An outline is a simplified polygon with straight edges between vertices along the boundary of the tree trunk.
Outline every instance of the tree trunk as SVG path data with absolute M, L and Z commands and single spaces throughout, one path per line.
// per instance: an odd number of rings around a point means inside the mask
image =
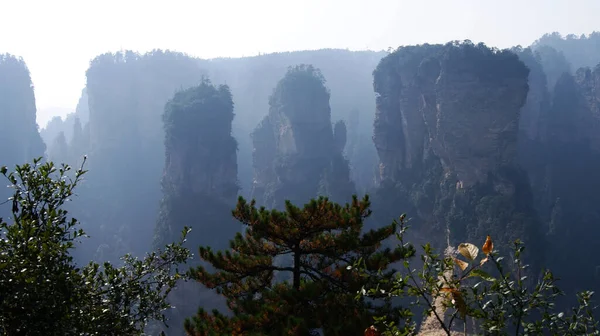
M 293 286 L 295 290 L 299 291 L 300 287 L 300 257 L 301 255 L 299 245 L 298 243 L 295 247 L 294 255 L 293 276 Z

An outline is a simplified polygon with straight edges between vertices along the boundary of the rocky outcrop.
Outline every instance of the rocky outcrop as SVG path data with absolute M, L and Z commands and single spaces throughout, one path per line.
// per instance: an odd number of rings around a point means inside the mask
M 382 208 L 391 208 L 413 214 L 419 223 L 417 233 L 425 240 L 445 244 L 445 232 L 449 231 L 452 244 L 491 234 L 505 247 L 516 238 L 531 237 L 539 227 L 526 174 L 518 165 L 517 146 L 519 114 L 527 99 L 529 71 L 513 52 L 491 49 L 482 44 L 475 45 L 468 42 L 442 45 L 425 45 L 401 48 L 384 59 L 374 72 L 374 86 L 377 93 L 377 108 L 374 129 L 374 140 L 380 159 L 382 182 L 373 204 L 385 215 L 398 216 Z
M 45 146 L 39 133 L 36 121 L 36 104 L 33 86 L 27 66 L 21 58 L 8 54 L 0 54 L 0 117 L 2 121 L 0 125 L 0 165 L 6 165 L 13 169 L 15 164 L 23 164 L 29 162 L 34 158 L 44 156 Z
M 161 117 L 166 103 L 177 90 L 199 84 L 204 73 L 199 67 L 198 60 L 180 53 L 157 50 L 143 55 L 128 51 L 103 54 L 93 59 L 87 72 L 86 94 L 82 96 L 81 104 L 87 103 L 89 110 L 89 127 L 84 128 L 90 141 L 87 150 L 82 149 L 88 156 L 87 190 L 82 190 L 82 201 L 85 201 L 89 210 L 82 222 L 92 238 L 78 253 L 84 253 L 84 249 L 93 249 L 102 244 L 107 244 L 115 254 L 109 259 L 115 260 L 125 253 L 141 254 L 150 250 L 153 234 L 153 227 L 156 222 L 157 207 L 161 198 L 160 181 L 165 162 L 164 133 Z M 86 115 L 84 106 L 79 105 L 78 114 Z
M 535 53 L 529 48 L 523 49 L 515 47 L 512 51 L 516 53 L 521 61 L 529 68 L 528 84 L 529 88 L 525 104 L 521 110 L 519 118 L 519 131 L 520 135 L 519 139 L 522 143 L 526 139 L 530 141 L 545 141 L 548 112 L 550 105 L 550 97 L 547 76 L 542 65 L 542 59 L 539 53 Z
M 434 154 L 440 158 L 445 171 L 455 173 L 464 187 L 486 180 L 488 173 L 501 165 L 512 164 L 516 157 L 516 142 L 519 111 L 527 96 L 527 68 L 510 52 L 495 52 L 483 46 L 461 45 L 425 46 L 398 50 L 387 62 L 395 62 L 396 69 L 387 69 L 382 61 L 375 73 L 375 89 L 378 93 L 374 140 L 381 159 L 383 178 L 394 179 L 403 170 L 413 168 L 423 159 L 424 149 L 430 146 Z M 497 69 L 507 69 L 503 74 Z
M 36 120 L 36 106 L 33 86 L 28 68 L 22 59 L 9 54 L 0 54 L 0 166 L 7 166 L 9 171 L 13 171 L 15 165 L 29 163 L 35 158 L 44 156 L 45 145 L 38 131 Z M 13 190 L 6 188 L 7 182 L 3 180 L 0 184 L 0 218 L 8 219 L 10 209 L 5 200 L 12 194 Z
M 537 178 L 532 180 L 538 208 L 544 222 L 549 246 L 548 253 L 565 289 L 570 292 L 587 289 L 599 290 L 598 282 L 600 275 L 597 270 L 600 264 L 580 257 L 589 253 L 589 247 L 595 245 L 600 231 L 598 225 L 600 214 L 597 205 L 600 201 L 600 177 L 597 173 L 600 167 L 600 65 L 593 69 L 581 67 L 574 76 L 565 72 L 557 82 L 553 92 L 551 106 L 547 113 L 548 125 L 544 139 L 523 156 L 527 159 L 529 174 Z
M 195 252 L 199 246 L 209 246 L 217 250 L 223 250 L 229 248 L 229 242 L 242 227 L 231 215 L 231 209 L 235 208 L 236 197 L 238 193 L 237 174 L 237 143 L 232 134 L 232 122 L 234 118 L 232 96 L 227 85 L 215 86 L 205 79 L 200 85 L 178 92 L 166 105 L 163 117 L 165 136 L 165 166 L 161 183 L 163 195 L 160 205 L 160 210 L 154 233 L 154 248 L 161 248 L 179 238 L 184 226 L 193 228 L 187 238 L 186 247 Z M 170 293 L 169 300 L 176 308 L 167 312 L 172 327 L 164 331 L 171 335 L 179 335 L 183 333 L 184 319 L 197 311 L 199 302 L 208 309 L 224 307 L 218 305 L 224 303 L 213 293 L 205 290 L 199 284 L 192 282 L 181 282 L 177 289 Z M 200 260 L 192 260 L 187 264 L 196 267 Z
M 329 92 L 324 83 L 324 79 L 319 70 L 309 65 L 301 65 L 289 69 L 287 73 L 276 86 L 269 100 L 269 112 L 252 134 L 253 144 L 253 159 L 254 167 L 253 196 L 266 206 L 275 208 L 283 206 L 285 200 L 289 200 L 296 204 L 304 204 L 319 193 L 337 199 L 351 196 L 355 187 L 350 180 L 348 164 L 343 157 L 342 151 L 345 144 L 345 125 L 336 127 L 338 133 L 334 136 L 331 120 L 331 112 L 329 104 Z
M 166 159 L 162 183 L 163 197 L 155 238 L 155 247 L 158 248 L 176 239 L 185 225 L 195 227 L 188 240 L 192 246 L 220 244 L 220 248 L 226 247 L 228 242 L 239 229 L 239 225 L 234 225 L 229 214 L 234 207 L 238 191 L 237 178 L 237 143 L 231 134 L 232 128 L 231 124 L 234 117 L 232 97 L 227 86 L 215 87 L 206 80 L 201 85 L 179 92 L 167 103 L 163 117 L 165 128 L 165 147 Z
M 589 68 L 582 68 L 577 71 L 575 76 L 575 80 L 581 91 L 581 100 L 579 103 L 584 114 L 580 116 L 582 123 L 587 123 L 587 131 L 584 127 L 578 128 L 585 131 L 585 133 L 590 137 L 590 144 L 593 150 L 600 152 L 600 64 L 593 69 Z

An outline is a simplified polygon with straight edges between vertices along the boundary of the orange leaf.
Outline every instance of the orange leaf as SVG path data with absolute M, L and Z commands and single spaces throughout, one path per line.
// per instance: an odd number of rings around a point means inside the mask
M 464 271 L 469 265 L 468 263 L 457 258 L 453 258 L 455 263 L 460 269 Z
M 484 252 L 487 256 L 488 255 L 492 252 L 493 248 L 493 243 L 491 237 L 488 235 L 484 244 L 482 248 L 483 254 Z

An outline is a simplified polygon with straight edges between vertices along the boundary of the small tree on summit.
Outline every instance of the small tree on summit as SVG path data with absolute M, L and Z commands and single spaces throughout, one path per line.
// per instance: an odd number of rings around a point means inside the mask
M 302 209 L 286 201 L 286 211 L 257 209 L 254 201 L 247 203 L 241 196 L 232 215 L 248 227 L 245 234 L 238 233 L 230 245 L 232 250 L 215 252 L 205 246 L 200 248 L 200 257 L 218 270 L 212 274 L 201 266 L 190 271 L 190 277 L 225 296 L 235 316 L 228 318 L 216 311 L 211 315 L 201 310 L 195 318 L 186 322 L 186 331 L 191 335 L 292 335 L 309 334 L 312 329 L 322 328 L 325 335 L 349 335 L 358 334 L 372 323 L 372 316 L 379 314 L 389 315 L 391 304 L 383 299 L 380 305 L 372 301 L 362 300 L 357 304 L 353 301 L 357 293 L 363 286 L 391 278 L 393 270 L 386 270 L 390 264 L 403 258 L 407 252 L 402 246 L 395 249 L 381 248 L 382 242 L 395 233 L 397 227 L 393 224 L 362 234 L 363 220 L 370 215 L 368 196 L 359 201 L 355 195 L 352 202 L 344 206 L 334 203 L 323 197 L 310 201 Z M 363 260 L 369 272 L 363 276 L 357 276 L 349 267 L 359 260 Z M 289 274 L 292 281 L 276 283 L 273 278 L 277 272 Z M 292 257 L 292 265 L 279 265 L 274 258 L 288 255 Z

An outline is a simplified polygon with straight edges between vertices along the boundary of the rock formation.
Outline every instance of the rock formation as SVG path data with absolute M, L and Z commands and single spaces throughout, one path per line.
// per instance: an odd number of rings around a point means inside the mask
M 194 248 L 200 245 L 217 245 L 220 249 L 228 246 L 227 242 L 234 237 L 241 225 L 234 225 L 230 212 L 234 207 L 238 191 L 237 178 L 237 143 L 231 134 L 232 128 L 231 124 L 234 117 L 232 97 L 228 87 L 224 86 L 215 87 L 206 80 L 201 85 L 178 92 L 167 104 L 163 118 L 165 127 L 165 150 L 166 158 L 162 184 L 163 198 L 155 238 L 155 248 L 176 240 L 184 226 L 195 227 L 188 239 Z
M 153 235 L 153 225 L 156 221 L 157 209 L 161 196 L 159 183 L 164 165 L 164 133 L 161 117 L 166 103 L 177 90 L 197 85 L 202 80 L 203 72 L 199 67 L 198 60 L 179 53 L 155 51 L 142 55 L 129 51 L 101 55 L 93 59 L 87 73 L 86 94 L 89 110 L 89 135 L 87 188 L 89 192 L 82 192 L 90 209 L 111 209 L 90 214 L 83 224 L 92 237 L 85 248 L 107 244 L 114 253 L 112 260 L 127 252 L 140 254 L 149 251 Z M 79 111 L 85 115 L 83 106 L 79 106 Z M 80 103 L 85 104 L 85 95 Z
M 44 156 L 45 146 L 39 133 L 36 121 L 36 106 L 34 92 L 29 71 L 23 59 L 7 54 L 0 54 L 0 166 L 7 166 L 9 171 L 13 170 L 16 164 L 32 163 L 32 159 Z M 13 191 L 5 187 L 8 183 L 3 180 L 0 184 L 0 204 L 4 202 Z M 0 206 L 0 217 L 7 218 L 10 208 L 5 204 Z
M 553 265 L 567 290 L 571 291 L 588 289 L 599 290 L 598 283 L 600 276 L 597 270 L 600 264 L 580 257 L 589 252 L 589 247 L 595 245 L 600 231 L 597 224 L 600 220 L 600 212 L 597 205 L 600 201 L 600 177 L 597 173 L 600 169 L 600 65 L 593 69 L 589 68 L 581 68 L 573 76 L 565 72 L 557 82 L 553 92 L 551 106 L 547 112 L 547 128 L 545 136 L 525 155 L 532 180 L 533 189 L 540 215 L 546 224 L 545 230 L 550 248 L 548 252 Z
M 519 141 L 523 142 L 527 141 L 542 141 L 546 134 L 547 120 L 547 115 L 550 104 L 550 97 L 546 72 L 542 64 L 542 58 L 539 53 L 534 53 L 531 48 L 522 49 L 515 47 L 512 51 L 516 53 L 521 61 L 529 68 L 528 84 L 529 88 L 525 104 L 521 110 L 519 118 L 519 132 L 520 134 Z
M 355 109 L 360 112 L 356 117 L 358 122 L 354 127 L 348 125 L 348 145 L 357 148 L 345 154 L 352 166 L 352 174 L 353 180 L 361 190 L 374 185 L 372 170 L 377 161 L 376 153 L 371 139 L 372 133 L 373 111 L 375 107 L 375 95 L 372 89 L 372 72 L 380 59 L 387 54 L 383 51 L 353 51 L 338 49 L 320 49 L 322 50 L 300 51 L 275 53 L 249 57 L 212 59 L 202 65 L 208 69 L 210 77 L 215 83 L 226 83 L 234 94 L 234 103 L 236 107 L 236 116 L 233 126 L 233 133 L 239 144 L 238 158 L 240 183 L 244 197 L 250 197 L 254 172 L 252 161 L 253 144 L 250 135 L 269 111 L 269 97 L 280 79 L 285 75 L 289 65 L 302 64 L 309 64 L 319 69 L 327 79 L 327 86 L 331 93 L 330 102 L 332 120 L 342 120 L 349 121 L 349 113 Z M 361 178 L 365 169 L 369 178 Z
M 320 71 L 309 65 L 301 65 L 289 69 L 286 75 L 279 81 L 269 100 L 269 112 L 252 134 L 253 144 L 253 163 L 254 167 L 253 196 L 266 207 L 281 208 L 287 199 L 296 204 L 304 204 L 319 194 L 329 196 L 335 201 L 340 201 L 351 196 L 354 191 L 354 186 L 350 180 L 348 164 L 342 153 L 346 140 L 345 124 L 338 124 L 335 135 L 331 122 L 331 112 L 329 104 L 330 95 Z
M 487 234 L 493 235 L 505 248 L 516 238 L 527 239 L 538 233 L 539 226 L 526 174 L 517 163 L 517 144 L 519 113 L 527 98 L 529 70 L 512 51 L 491 49 L 482 44 L 475 45 L 468 42 L 442 45 L 425 45 L 401 48 L 384 59 L 374 72 L 374 85 L 377 95 L 377 106 L 374 134 L 374 142 L 380 157 L 381 185 L 373 204 L 378 208 L 400 209 L 414 216 L 420 225 L 415 231 L 429 241 L 434 237 L 442 238 L 449 231 L 452 244 L 479 239 Z M 381 216 L 399 216 L 383 210 Z M 443 238 L 436 243 L 445 243 Z
M 0 165 L 6 165 L 13 169 L 15 164 L 22 164 L 30 161 L 35 157 L 44 156 L 45 146 L 39 134 L 36 119 L 36 106 L 33 86 L 28 68 L 22 59 L 9 54 L 0 54 L 0 116 L 2 121 L 0 125 Z
M 231 215 L 231 210 L 235 208 L 236 198 L 238 192 L 237 177 L 237 142 L 232 136 L 232 122 L 234 117 L 232 97 L 228 87 L 223 85 L 216 88 L 206 80 L 198 86 L 178 92 L 166 105 L 163 117 L 165 133 L 165 164 L 162 185 L 163 197 L 160 204 L 160 211 L 155 230 L 154 248 L 160 248 L 178 239 L 185 225 L 192 228 L 187 238 L 186 246 L 194 253 L 199 246 L 209 246 L 217 250 L 227 249 L 230 241 L 242 227 Z M 170 294 L 170 303 L 176 307 L 174 311 L 168 311 L 171 328 L 164 331 L 171 335 L 179 335 L 183 333 L 184 318 L 193 315 L 201 304 L 209 309 L 216 308 L 220 302 L 214 293 L 205 291 L 200 285 L 194 282 L 186 282 L 178 285 L 177 289 Z M 192 260 L 187 264 L 197 266 L 199 260 Z

